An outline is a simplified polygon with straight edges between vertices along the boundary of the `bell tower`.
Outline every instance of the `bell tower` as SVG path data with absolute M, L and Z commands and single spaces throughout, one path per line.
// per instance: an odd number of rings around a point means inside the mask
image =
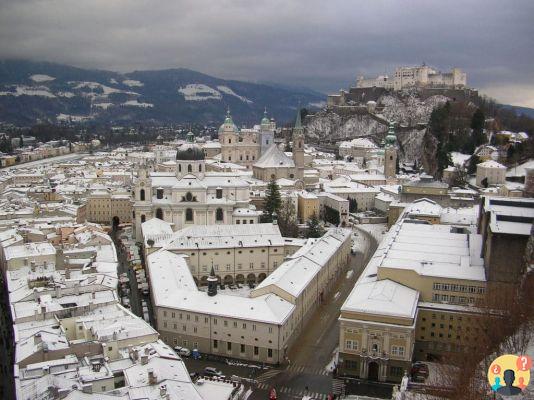
M 395 178 L 396 174 L 397 158 L 398 157 L 397 150 L 397 142 L 395 133 L 394 122 L 390 122 L 387 135 L 385 139 L 384 162 L 384 174 L 386 179 Z
M 296 175 L 299 179 L 303 179 L 304 175 L 304 128 L 301 122 L 301 112 L 300 107 L 298 108 L 295 124 L 293 131 L 293 159 L 295 164 L 296 170 Z

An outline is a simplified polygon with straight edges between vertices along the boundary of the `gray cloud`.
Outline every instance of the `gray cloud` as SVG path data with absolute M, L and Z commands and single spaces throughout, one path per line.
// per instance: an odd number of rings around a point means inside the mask
M 527 0 L 505 2 L 496 0 L 444 1 L 419 0 L 326 1 L 161 0 L 0 0 L 0 58 L 26 58 L 123 71 L 177 67 L 186 67 L 225 78 L 278 82 L 306 86 L 325 92 L 335 91 L 352 83 L 357 75 L 391 72 L 395 66 L 427 63 L 442 69 L 458 66 L 467 71 L 469 83 L 502 101 L 534 107 L 534 23 L 534 2 Z

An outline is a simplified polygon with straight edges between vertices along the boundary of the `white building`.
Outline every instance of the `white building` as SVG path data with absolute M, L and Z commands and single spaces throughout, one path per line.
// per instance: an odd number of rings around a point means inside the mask
M 480 187 L 484 186 L 504 184 L 506 177 L 506 167 L 498 162 L 491 160 L 489 160 L 482 163 L 477 164 L 476 179 L 476 185 Z
M 141 237 L 141 224 L 154 217 L 172 223 L 174 231 L 192 225 L 231 224 L 238 220 L 253 224 L 258 223 L 261 213 L 249 204 L 250 186 L 246 181 L 240 178 L 237 174 L 206 172 L 205 158 L 203 150 L 197 145 L 193 143 L 193 133 L 188 133 L 188 143 L 179 148 L 176 154 L 176 169 L 174 173 L 164 172 L 155 172 L 149 173 L 146 168 L 141 168 L 135 187 L 135 202 L 133 207 L 136 237 Z

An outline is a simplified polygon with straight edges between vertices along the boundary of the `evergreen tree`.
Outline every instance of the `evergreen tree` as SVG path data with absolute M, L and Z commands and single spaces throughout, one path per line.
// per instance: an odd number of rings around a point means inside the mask
M 349 211 L 350 213 L 354 213 L 357 212 L 358 208 L 358 204 L 356 199 L 349 197 Z
M 480 158 L 476 155 L 474 155 L 470 157 L 469 162 L 467 169 L 467 173 L 471 175 L 476 173 L 476 168 L 477 164 L 481 162 Z
M 264 209 L 264 213 L 262 217 L 262 222 L 273 222 L 273 213 L 278 214 L 282 203 L 280 193 L 279 187 L 274 179 L 272 179 L 267 186 L 265 202 Z
M 287 237 L 297 237 L 299 233 L 295 209 L 290 199 L 286 199 L 282 201 L 282 203 L 278 215 L 278 225 L 282 236 Z
M 485 118 L 483 111 L 479 108 L 478 108 L 473 115 L 471 120 L 472 138 L 473 143 L 475 148 L 487 142 L 486 136 L 484 132 Z
M 324 233 L 324 231 L 320 224 L 320 222 L 315 214 L 308 220 L 307 225 L 307 230 L 306 237 L 309 238 L 317 238 L 321 237 Z
M 24 145 L 23 137 L 22 134 L 19 138 L 19 146 L 21 149 Z
M 437 166 L 436 174 L 439 179 L 442 175 L 443 170 L 453 163 L 452 162 L 450 154 L 449 137 L 450 123 L 449 119 L 450 109 L 450 104 L 448 101 L 445 105 L 436 108 L 432 111 L 429 122 L 429 131 L 437 140 L 436 158 Z

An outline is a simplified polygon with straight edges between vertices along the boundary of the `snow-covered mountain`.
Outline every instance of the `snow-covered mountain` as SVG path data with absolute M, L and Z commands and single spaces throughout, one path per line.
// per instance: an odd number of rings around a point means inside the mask
M 176 69 L 153 71 L 138 71 L 123 74 L 109 71 L 80 69 L 64 65 L 39 62 L 0 60 L 0 121 L 28 125 L 38 121 L 93 121 L 99 123 L 111 123 L 154 122 L 158 123 L 187 122 L 216 123 L 222 120 L 228 107 L 232 110 L 235 121 L 240 124 L 258 123 L 266 107 L 271 116 L 281 122 L 292 121 L 299 101 L 302 107 L 312 108 L 325 100 L 325 95 L 310 90 L 220 79 L 187 69 Z

